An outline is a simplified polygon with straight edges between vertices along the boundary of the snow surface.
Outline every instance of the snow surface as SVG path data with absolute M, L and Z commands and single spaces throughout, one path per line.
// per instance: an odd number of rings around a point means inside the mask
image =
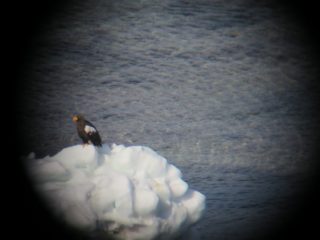
M 34 153 L 30 155 L 28 159 L 31 172 L 38 188 L 48 200 L 57 216 L 73 226 L 83 229 L 90 232 L 99 228 L 122 239 L 167 239 L 177 237 L 200 219 L 205 208 L 205 196 L 200 193 L 189 188 L 187 183 L 181 179 L 182 175 L 180 170 L 150 148 L 142 146 L 132 146 L 128 147 L 113 144 L 111 148 L 104 144 L 101 149 L 91 145 L 87 146 L 77 145 L 65 148 L 54 156 L 36 160 Z

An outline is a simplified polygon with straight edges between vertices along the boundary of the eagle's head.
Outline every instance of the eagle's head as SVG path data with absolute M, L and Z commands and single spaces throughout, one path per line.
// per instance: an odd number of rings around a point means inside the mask
M 76 123 L 85 119 L 84 118 L 82 115 L 78 114 L 79 115 L 73 115 L 72 120 L 75 124 Z

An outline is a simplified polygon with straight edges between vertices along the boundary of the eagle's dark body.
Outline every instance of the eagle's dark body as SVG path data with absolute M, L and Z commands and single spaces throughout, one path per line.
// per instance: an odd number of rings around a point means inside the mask
M 84 118 L 84 117 L 80 115 L 76 115 L 73 117 L 73 121 L 77 124 L 77 131 L 79 136 L 82 140 L 84 144 L 89 144 L 91 143 L 96 146 L 102 146 L 101 138 L 95 126 Z

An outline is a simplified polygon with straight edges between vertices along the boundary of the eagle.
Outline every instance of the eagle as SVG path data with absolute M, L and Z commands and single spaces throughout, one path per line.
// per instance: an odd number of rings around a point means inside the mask
M 99 133 L 94 125 L 88 121 L 81 115 L 79 114 L 80 115 L 75 115 L 72 117 L 72 121 L 77 124 L 77 131 L 79 136 L 82 140 L 84 144 L 84 145 L 92 143 L 94 146 L 102 147 L 101 138 L 99 134 Z

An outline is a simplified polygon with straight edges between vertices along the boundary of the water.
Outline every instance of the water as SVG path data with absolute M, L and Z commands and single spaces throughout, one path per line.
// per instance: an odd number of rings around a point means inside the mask
M 202 221 L 194 227 L 201 233 L 201 239 L 242 239 L 268 231 L 284 218 L 285 213 L 294 208 L 301 196 L 303 187 L 314 164 L 311 160 L 314 145 L 319 139 L 314 133 L 317 122 L 315 99 L 318 89 L 314 82 L 317 76 L 317 66 L 311 57 L 312 49 L 307 47 L 303 28 L 287 16 L 285 9 L 281 5 L 245 0 L 233 1 L 205 0 L 183 1 L 174 0 L 124 1 L 93 0 L 89 2 L 77 1 L 60 10 L 58 14 L 43 25 L 42 31 L 35 40 L 36 46 L 26 68 L 19 112 L 24 141 L 23 149 L 25 153 L 33 151 L 40 157 L 53 154 L 63 148 L 80 142 L 70 117 L 73 113 L 83 113 L 98 129 L 105 142 L 132 145 L 145 145 L 151 147 L 181 169 L 189 186 L 207 195 L 207 211 Z

